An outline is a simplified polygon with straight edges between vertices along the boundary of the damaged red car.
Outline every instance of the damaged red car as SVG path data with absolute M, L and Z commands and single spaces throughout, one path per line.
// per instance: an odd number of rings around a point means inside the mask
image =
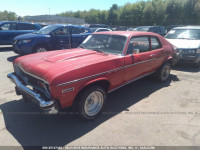
M 16 95 L 22 95 L 24 100 L 36 102 L 40 108 L 49 112 L 50 113 L 56 113 L 61 109 L 72 106 L 76 108 L 82 118 L 90 120 L 95 118 L 101 111 L 106 101 L 106 95 L 111 92 L 123 86 L 136 80 L 151 74 L 160 82 L 166 81 L 170 74 L 171 66 L 175 61 L 176 53 L 177 49 L 173 46 L 161 36 L 153 33 L 146 32 L 116 31 L 112 32 L 103 32 L 95 33 L 87 37 L 83 43 L 77 48 L 64 50 L 44 52 L 20 57 L 15 60 L 13 64 L 14 68 L 14 73 L 7 74 L 9 79 L 16 84 Z

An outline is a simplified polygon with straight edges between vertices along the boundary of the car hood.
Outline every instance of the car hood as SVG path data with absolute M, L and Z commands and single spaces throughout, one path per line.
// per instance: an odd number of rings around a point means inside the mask
M 200 40 L 193 40 L 179 39 L 167 39 L 168 41 L 179 49 L 195 49 L 200 48 Z
M 122 56 L 115 55 L 102 53 L 90 50 L 84 49 L 80 49 L 76 48 L 78 49 L 67 50 L 63 50 L 48 52 L 33 54 L 25 56 L 20 57 L 15 60 L 14 63 L 19 65 L 25 71 L 42 79 L 46 81 L 50 84 L 57 78 L 58 78 L 63 75 L 65 76 L 64 82 L 65 81 L 70 81 L 99 73 L 100 72 L 104 72 L 110 70 L 110 68 L 119 68 L 121 64 L 120 64 L 115 61 L 113 61 L 113 59 L 117 59 Z M 60 84 L 57 82 L 53 84 Z M 104 64 L 106 63 L 107 65 Z
M 14 40 L 21 40 L 30 39 L 42 37 L 48 37 L 51 35 L 44 35 L 32 33 L 26 33 L 28 34 L 23 34 L 15 37 Z

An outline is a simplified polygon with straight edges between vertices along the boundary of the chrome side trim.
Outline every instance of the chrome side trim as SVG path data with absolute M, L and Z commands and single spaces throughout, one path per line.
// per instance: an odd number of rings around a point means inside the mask
M 134 66 L 139 64 L 148 62 L 157 59 L 155 58 L 147 60 L 132 64 L 118 68 L 108 71 L 97 74 L 82 78 L 67 82 L 63 83 L 57 85 L 57 87 L 71 84 L 77 82 L 91 78 L 102 75 L 113 72 L 126 68 Z
M 37 79 L 42 81 L 47 84 L 50 84 L 48 82 L 41 78 L 30 73 L 26 71 L 19 65 L 15 64 L 15 66 L 19 67 L 24 73 L 29 75 Z
M 77 82 L 91 78 L 93 78 L 93 77 L 105 74 L 120 70 L 124 68 L 125 67 L 122 67 L 108 71 L 97 74 L 82 78 L 71 81 L 64 83 L 60 83 L 62 84 L 57 85 L 57 87 L 71 84 Z
M 157 58 L 154 58 L 150 59 L 136 63 L 125 66 L 124 68 L 132 67 L 132 66 L 144 63 L 155 60 Z
M 12 81 L 10 82 L 14 82 L 18 89 L 23 92 L 32 97 L 37 104 L 39 104 L 40 108 L 45 109 L 49 109 L 49 108 L 54 106 L 55 102 L 56 101 L 50 100 L 52 101 L 46 101 L 42 99 L 40 94 L 36 93 L 27 87 L 23 85 L 17 77 L 12 73 L 7 75 L 7 77 Z

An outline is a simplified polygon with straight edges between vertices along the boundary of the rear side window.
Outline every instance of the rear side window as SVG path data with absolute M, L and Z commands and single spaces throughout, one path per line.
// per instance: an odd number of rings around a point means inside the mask
M 36 27 L 32 24 L 19 23 L 17 26 L 17 29 L 20 30 L 36 30 Z
M 16 24 L 14 23 L 5 23 L 7 24 L 3 24 L 0 28 L 3 30 L 16 30 Z
M 129 44 L 128 51 L 127 53 L 130 54 L 134 53 L 138 54 L 136 53 L 141 53 L 146 52 L 150 50 L 149 38 L 147 37 L 133 37 L 130 42 Z
M 162 48 L 162 46 L 157 38 L 153 37 L 151 37 L 151 46 L 152 50 L 154 50 Z

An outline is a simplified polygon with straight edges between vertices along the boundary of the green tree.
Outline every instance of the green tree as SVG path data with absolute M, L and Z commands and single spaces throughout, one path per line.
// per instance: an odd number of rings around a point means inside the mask
M 108 12 L 108 24 L 113 25 L 117 25 L 118 23 L 119 13 L 118 15 L 119 8 L 117 4 L 113 4 L 109 11 Z
M 153 25 L 154 24 L 153 21 L 153 9 L 152 2 L 150 1 L 148 1 L 145 6 L 143 13 L 142 24 L 145 25 Z

